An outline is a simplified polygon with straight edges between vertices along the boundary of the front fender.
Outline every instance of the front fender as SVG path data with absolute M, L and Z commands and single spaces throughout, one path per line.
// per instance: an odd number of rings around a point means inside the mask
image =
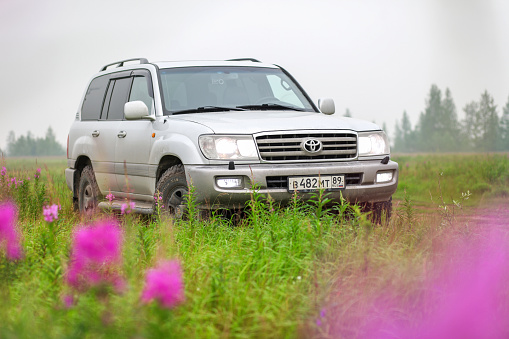
M 153 145 L 150 161 L 151 164 L 157 165 L 163 156 L 171 155 L 180 159 L 183 164 L 205 164 L 209 161 L 204 157 L 199 148 L 198 141 L 198 136 L 194 140 L 182 134 L 168 134 L 156 140 Z

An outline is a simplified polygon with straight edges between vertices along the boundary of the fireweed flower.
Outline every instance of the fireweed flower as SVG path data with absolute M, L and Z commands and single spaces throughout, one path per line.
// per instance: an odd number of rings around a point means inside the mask
M 70 308 L 74 306 L 75 300 L 74 302 L 74 297 L 71 295 L 65 295 L 62 297 L 62 301 L 64 305 L 66 308 Z
M 3 166 L 1 171 L 0 174 L 3 176 L 5 176 L 7 172 L 7 170 L 5 166 Z
M 36 172 L 34 176 L 35 180 L 36 179 L 40 178 L 41 168 L 37 168 Z
M 5 252 L 6 257 L 11 260 L 16 260 L 21 258 L 22 254 L 20 242 L 20 235 L 15 227 L 16 215 L 16 208 L 14 204 L 10 203 L 5 203 L 7 204 L 0 205 L 0 251 Z
M 158 301 L 162 307 L 170 309 L 183 302 L 185 298 L 184 293 L 184 289 L 181 266 L 178 260 L 173 260 L 169 261 L 163 261 L 155 268 L 149 269 L 146 274 L 145 287 L 142 293 L 141 300 L 144 303 L 149 303 L 154 300 Z
M 163 199 L 161 195 L 159 194 L 155 195 L 154 198 L 156 207 L 163 208 L 164 208 L 164 205 L 162 205 L 162 201 Z
M 44 207 L 43 208 L 43 213 L 45 221 L 50 222 L 50 223 L 58 219 L 58 210 L 60 210 L 62 206 L 54 204 L 50 206 L 48 205 Z
M 112 202 L 115 198 L 115 196 L 110 192 L 107 196 L 106 194 L 106 199 L 110 202 Z
M 83 227 L 75 232 L 72 244 L 71 260 L 66 277 L 68 284 L 79 290 L 84 290 L 101 284 L 112 285 L 119 293 L 123 288 L 125 283 L 118 271 L 122 263 L 122 233 L 119 227 L 115 222 L 109 221 L 100 221 L 94 225 L 87 227 Z
M 121 205 L 121 215 L 128 214 L 135 208 L 135 203 L 133 202 L 128 202 L 130 203 L 125 203 Z

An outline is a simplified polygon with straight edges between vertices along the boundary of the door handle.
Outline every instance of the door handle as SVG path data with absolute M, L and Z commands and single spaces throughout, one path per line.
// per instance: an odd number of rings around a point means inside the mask
M 100 134 L 101 133 L 97 130 L 95 130 L 92 132 L 92 136 L 94 137 L 98 137 Z
M 127 134 L 125 131 L 121 131 L 116 135 L 120 138 L 125 138 Z

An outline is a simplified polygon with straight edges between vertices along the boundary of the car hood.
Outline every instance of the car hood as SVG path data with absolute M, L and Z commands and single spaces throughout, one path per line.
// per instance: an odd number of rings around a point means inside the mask
M 215 134 L 252 134 L 273 131 L 298 130 L 323 130 L 334 129 L 358 131 L 365 131 L 380 130 L 379 126 L 373 123 L 367 121 L 344 117 L 337 115 L 327 115 L 320 113 L 313 112 L 281 111 L 232 111 L 228 112 L 198 113 L 177 115 L 171 116 L 171 119 L 185 120 L 197 123 L 212 129 Z

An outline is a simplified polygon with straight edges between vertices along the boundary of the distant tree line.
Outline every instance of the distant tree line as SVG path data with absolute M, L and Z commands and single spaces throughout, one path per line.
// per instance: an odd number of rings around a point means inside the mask
M 17 138 L 16 137 L 13 131 L 10 131 L 7 140 L 7 144 L 6 155 L 11 156 L 52 156 L 65 155 L 65 150 L 63 146 L 56 141 L 56 137 L 52 128 L 49 127 L 44 138 L 35 138 L 29 131 L 26 136 L 22 135 Z
M 446 89 L 444 95 L 436 85 L 432 85 L 426 102 L 425 111 L 420 114 L 418 122 L 413 130 L 408 115 L 405 110 L 400 121 L 396 121 L 392 150 L 396 152 L 464 152 L 509 151 L 509 100 L 503 108 L 500 118 L 493 97 L 486 91 L 481 94 L 479 101 L 473 101 L 467 104 L 463 109 L 465 116 L 463 121 L 458 120 L 456 108 L 450 90 Z

